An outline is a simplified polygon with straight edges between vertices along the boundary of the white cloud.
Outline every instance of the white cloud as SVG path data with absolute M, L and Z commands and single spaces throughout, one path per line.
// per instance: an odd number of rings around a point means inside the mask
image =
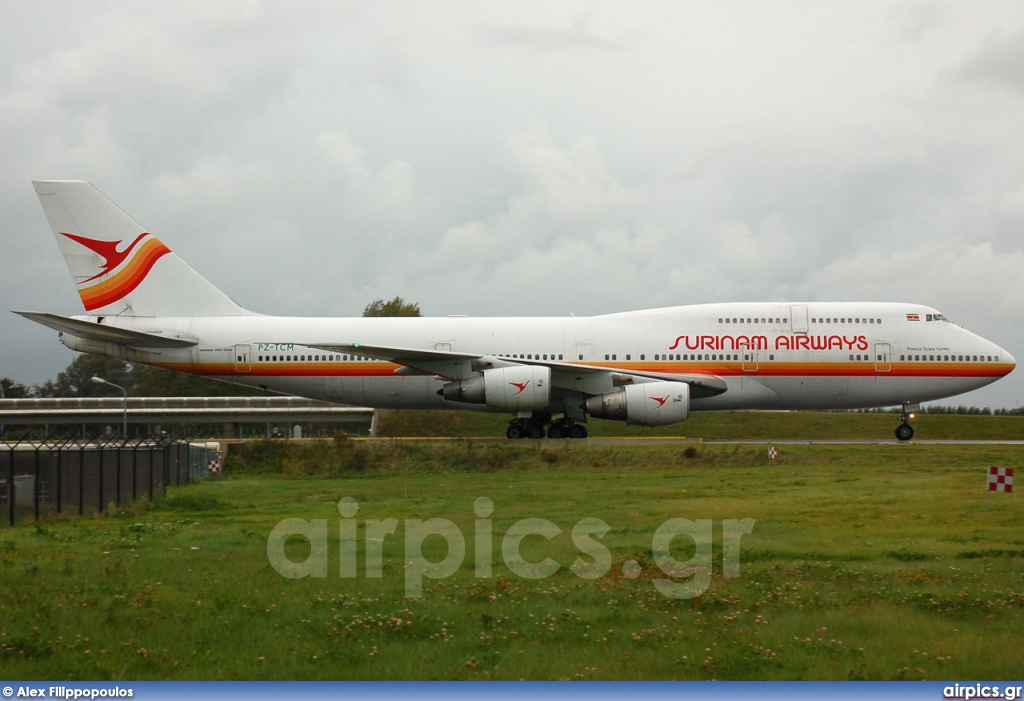
M 26 261 L 0 278 L 5 306 L 71 312 L 77 304 L 28 183 L 31 178 L 88 178 L 245 306 L 273 313 L 358 314 L 369 299 L 400 294 L 436 314 L 584 314 L 695 302 L 752 299 L 902 299 L 932 304 L 1018 354 L 1024 302 L 1015 285 L 1024 251 L 1024 144 L 1018 137 L 1022 98 L 1017 58 L 1024 34 L 1024 6 L 1010 2 L 892 4 L 880 1 L 841 6 L 817 3 L 615 4 L 417 5 L 310 3 L 303 10 L 260 2 L 147 4 L 49 2 L 45 11 L 32 6 L 0 27 L 0 106 L 6 169 L 0 175 L 1 227 L 11 258 Z M 32 383 L 52 377 L 69 361 L 20 318 L 0 320 L 0 374 Z M 1012 376 L 984 395 L 1011 406 L 1024 392 L 1024 381 Z

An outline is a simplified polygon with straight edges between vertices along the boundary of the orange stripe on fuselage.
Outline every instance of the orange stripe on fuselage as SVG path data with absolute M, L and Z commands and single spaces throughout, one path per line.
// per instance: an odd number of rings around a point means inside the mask
M 149 363 L 155 366 L 174 371 L 197 375 L 212 376 L 299 377 L 358 377 L 373 376 L 396 377 L 395 371 L 403 366 L 389 363 L 353 363 L 349 362 L 325 363 L 264 363 L 254 362 L 247 365 L 252 369 L 247 372 L 237 372 L 235 363 Z
M 814 376 L 859 377 L 923 377 L 998 378 L 1007 374 L 1014 367 L 1001 363 L 925 363 L 892 362 L 888 371 L 876 370 L 874 362 L 790 363 L 779 361 L 761 362 L 757 370 L 743 370 L 741 363 L 701 362 L 587 363 L 591 367 L 600 367 L 619 372 L 653 372 L 667 374 L 704 374 L 720 376 L 781 377 Z M 235 363 L 155 363 L 158 367 L 198 375 L 222 376 L 239 375 L 262 377 L 398 377 L 395 372 L 401 365 L 383 362 L 366 363 L 340 362 L 249 362 L 250 372 L 237 372 Z

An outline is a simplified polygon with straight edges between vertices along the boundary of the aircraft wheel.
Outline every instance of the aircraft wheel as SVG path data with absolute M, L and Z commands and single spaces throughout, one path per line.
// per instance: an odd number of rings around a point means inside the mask
M 544 438 L 544 427 L 536 424 L 530 424 L 526 429 L 526 436 L 531 439 L 539 439 Z
M 587 438 L 588 432 L 585 426 L 579 424 L 575 424 L 570 427 L 569 432 L 569 438 L 576 439 L 582 439 Z
M 896 438 L 901 441 L 908 441 L 912 439 L 914 435 L 914 429 L 908 423 L 901 423 L 895 431 Z
M 527 435 L 523 426 L 517 423 L 511 423 L 508 427 L 506 433 L 507 438 L 515 440 L 523 438 Z
M 549 439 L 561 439 L 567 437 L 564 427 L 558 422 L 554 422 L 548 429 L 547 435 Z

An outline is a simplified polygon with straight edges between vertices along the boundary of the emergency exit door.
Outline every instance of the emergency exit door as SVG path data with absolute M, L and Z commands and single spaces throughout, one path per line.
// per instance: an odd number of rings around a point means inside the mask
M 244 374 L 251 373 L 251 344 L 240 344 L 235 346 L 235 368 L 236 374 Z

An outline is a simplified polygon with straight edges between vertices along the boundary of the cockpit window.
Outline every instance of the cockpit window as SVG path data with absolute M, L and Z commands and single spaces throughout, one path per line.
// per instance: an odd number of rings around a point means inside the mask
M 949 319 L 942 314 L 938 313 L 932 314 L 930 313 L 926 315 L 926 322 L 941 321 L 951 323 Z

